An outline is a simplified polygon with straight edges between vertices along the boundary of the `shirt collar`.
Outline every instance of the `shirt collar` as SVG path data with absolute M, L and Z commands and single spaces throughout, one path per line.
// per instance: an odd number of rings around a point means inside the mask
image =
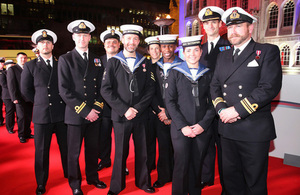
M 52 68 L 53 66 L 53 62 L 52 55 L 49 59 L 43 58 L 40 54 L 40 56 L 44 61 L 47 65 L 47 60 L 50 60 L 50 64 Z
M 83 53 L 86 52 L 87 53 L 87 57 L 89 60 L 89 55 L 88 57 L 89 53 L 89 50 L 85 51 L 80 51 L 82 50 L 77 49 L 77 47 L 75 47 L 76 50 L 84 60 L 84 56 Z
M 240 49 L 239 54 L 243 51 L 250 42 L 252 39 L 251 37 L 249 40 L 240 47 L 238 47 L 234 46 L 234 52 L 237 48 Z

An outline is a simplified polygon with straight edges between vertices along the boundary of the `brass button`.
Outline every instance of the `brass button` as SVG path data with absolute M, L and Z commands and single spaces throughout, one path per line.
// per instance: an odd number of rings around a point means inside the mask
M 225 87 L 223 88 L 227 88 L 227 84 L 222 85 Z
M 48 94 L 48 97 L 51 97 L 51 94 Z
M 50 107 L 52 104 L 53 103 L 49 103 Z
M 238 88 L 241 89 L 244 87 L 241 85 L 239 85 Z
M 86 86 L 83 87 L 86 88 Z
M 223 95 L 224 96 L 228 95 L 224 92 Z
M 241 94 L 238 95 L 240 98 L 244 96 Z
M 84 96 L 87 96 L 86 92 L 85 94 L 84 92 Z

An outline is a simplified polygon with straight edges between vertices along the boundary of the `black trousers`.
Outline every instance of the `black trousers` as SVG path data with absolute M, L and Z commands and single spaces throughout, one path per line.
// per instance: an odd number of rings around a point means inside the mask
M 31 124 L 32 114 L 33 104 L 29 102 L 22 102 L 14 105 L 16 105 L 17 122 L 18 126 L 18 136 L 27 138 L 30 136 L 31 132 L 30 126 Z
M 3 110 L 3 101 L 2 98 L 0 98 L 0 122 L 3 123 L 4 119 L 2 110 Z M 0 89 L 1 91 L 2 89 Z M 1 96 L 0 97 L 1 97 Z
M 220 136 L 218 132 L 218 119 L 214 119 L 213 123 L 212 124 L 212 129 L 213 133 L 211 138 L 210 141 L 206 156 L 205 157 L 203 164 L 202 175 L 202 181 L 208 183 L 214 183 L 215 171 L 215 166 L 216 150 L 217 148 L 217 153 L 218 159 L 217 157 L 218 163 L 218 168 L 220 179 L 220 183 L 223 189 L 224 187 L 223 175 L 222 166 L 222 152 Z
M 152 132 L 151 133 L 155 134 L 157 138 L 158 142 L 158 147 L 159 155 L 157 165 L 158 181 L 163 184 L 172 181 L 173 167 L 173 149 L 172 145 L 170 129 L 170 125 L 166 125 L 162 122 L 159 120 L 157 116 L 154 117 L 157 117 L 152 120 L 153 128 L 154 129 L 149 129 L 149 131 L 155 131 L 154 133 Z M 154 138 L 154 143 L 156 147 L 156 138 Z
M 209 130 L 199 135 L 194 138 L 185 137 L 182 132 L 176 128 L 171 127 L 171 134 L 174 151 L 174 169 L 172 183 L 172 195 L 201 195 L 201 173 L 203 164 L 204 156 L 205 156 L 209 141 L 208 139 L 211 135 L 211 131 Z
M 111 135 L 112 131 L 112 122 L 111 118 L 105 117 L 103 117 L 100 129 L 99 142 L 99 158 L 100 158 L 102 163 L 107 164 L 111 163 L 111 149 L 112 139 Z
M 72 125 L 68 124 L 67 134 L 68 152 L 68 176 L 69 184 L 72 189 L 76 189 L 81 188 L 81 181 L 82 179 L 79 162 L 79 157 L 81 149 L 82 142 L 84 138 L 85 161 L 86 167 L 85 173 L 87 181 L 94 181 L 98 179 L 97 167 L 98 163 L 98 144 L 99 130 L 101 123 L 100 119 L 97 121 L 92 123 L 88 123 L 80 125 Z
M 52 138 L 52 134 L 55 133 L 57 138 L 57 142 L 59 146 L 61 156 L 61 160 L 65 179 L 68 177 L 67 158 L 67 126 L 62 122 L 56 122 L 58 123 L 40 124 L 34 124 L 34 128 L 35 136 L 34 134 L 35 152 L 35 173 L 37 185 L 46 185 L 48 179 L 49 171 L 49 152 Z
M 5 117 L 6 129 L 8 130 L 12 130 L 14 129 L 15 121 L 15 117 L 16 107 L 14 103 L 9 99 L 4 99 L 3 101 L 5 105 Z
M 238 141 L 225 138 L 221 136 L 222 151 L 223 163 L 223 172 L 226 195 L 267 195 L 267 181 L 268 159 L 268 155 L 269 151 L 270 141 L 262 142 L 250 142 Z
M 149 113 L 149 118 L 148 123 L 146 129 L 147 147 L 147 165 L 149 172 L 154 169 L 156 168 L 156 136 L 157 138 L 156 131 L 156 125 L 155 121 L 157 120 L 157 116 L 151 111 Z
M 111 191 L 117 194 L 121 192 L 125 187 L 125 177 L 126 159 L 128 154 L 129 148 L 129 142 L 131 134 L 134 142 L 135 152 L 135 185 L 139 188 L 145 190 L 151 186 L 151 180 L 150 175 L 147 168 L 147 155 L 146 132 L 145 128 L 146 122 L 141 121 L 135 122 L 130 121 L 122 122 L 117 122 L 113 121 L 114 130 L 115 136 L 115 156 L 112 175 L 111 179 L 110 188 Z

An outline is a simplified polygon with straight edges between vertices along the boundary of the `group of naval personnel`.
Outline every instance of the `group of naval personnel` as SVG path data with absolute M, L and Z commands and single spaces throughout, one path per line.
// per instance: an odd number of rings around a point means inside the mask
M 172 182 L 172 195 L 200 195 L 203 188 L 214 184 L 216 151 L 222 191 L 222 195 L 268 195 L 267 185 L 268 153 L 271 140 L 276 138 L 274 123 L 271 111 L 271 102 L 281 89 L 282 74 L 279 49 L 276 45 L 256 43 L 251 36 L 257 19 L 240 7 L 233 7 L 225 11 L 215 6 L 204 7 L 198 14 L 207 35 L 207 42 L 202 45 L 202 35 L 183 37 L 178 38 L 183 49 L 184 61 L 174 54 L 177 48 L 177 35 L 169 34 L 146 38 L 150 60 L 136 51 L 142 38 L 143 29 L 140 25 L 129 24 L 121 25 L 119 30 L 105 30 L 100 36 L 107 54 L 99 57 L 90 51 L 89 44 L 95 26 L 87 20 L 77 20 L 70 23 L 67 27 L 75 44 L 75 48 L 57 59 L 52 54 L 57 38 L 55 33 L 47 29 L 37 30 L 32 36 L 32 41 L 40 52 L 37 58 L 17 67 L 19 70 L 7 69 L 7 77 L 20 71 L 17 84 L 20 89 L 20 98 L 11 96 L 11 101 L 25 111 L 27 104 L 33 104 L 32 120 L 34 124 L 36 194 L 45 194 L 49 171 L 49 151 L 52 134 L 56 133 L 60 150 L 64 176 L 68 181 L 74 195 L 83 195 L 81 185 L 82 181 L 79 159 L 83 139 L 85 150 L 85 171 L 87 184 L 103 190 L 107 185 L 99 179 L 98 171 L 113 165 L 108 195 L 118 194 L 126 187 L 126 175 L 129 174 L 126 163 L 129 152 L 129 141 L 132 134 L 135 156 L 135 185 L 147 193 L 154 193 L 167 183 Z M 115 155 L 113 164 L 111 160 L 112 128 L 115 136 Z M 219 29 L 224 23 L 227 27 L 227 39 L 219 36 Z M 150 172 L 157 168 L 157 180 L 151 184 Z M 156 164 L 156 139 L 158 143 L 158 160 Z M 121 41 L 124 49 L 119 51 Z

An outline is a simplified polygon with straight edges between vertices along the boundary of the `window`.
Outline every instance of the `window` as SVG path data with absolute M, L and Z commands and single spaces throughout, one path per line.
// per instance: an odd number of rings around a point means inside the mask
M 241 7 L 245 10 L 247 11 L 248 9 L 248 0 L 242 0 L 242 1 L 241 5 L 242 3 Z
M 196 19 L 193 24 L 193 35 L 199 35 L 199 23 Z
M 3 3 L 1 3 L 1 15 L 7 15 L 7 4 Z
M 232 0 L 231 3 L 231 7 L 236 7 L 237 5 L 237 0 Z
M 290 1 L 287 2 L 284 6 L 283 11 L 284 13 L 283 26 L 292 26 L 293 24 L 294 7 L 294 2 L 290 0 Z
M 281 65 L 285 65 L 288 66 L 289 64 L 290 49 L 288 45 L 285 45 L 281 50 Z
M 221 0 L 220 3 L 222 9 L 225 10 L 227 9 L 227 0 Z
M 300 45 L 296 48 L 295 55 L 295 64 L 296 66 L 300 66 Z
M 192 34 L 192 26 L 191 22 L 188 22 L 186 26 L 186 34 L 187 36 L 191 36 Z
M 207 0 L 203 0 L 202 3 L 202 7 L 206 7 L 207 5 Z
M 270 14 L 269 18 L 270 16 L 269 21 L 269 27 L 270 29 L 277 28 L 278 18 L 278 7 L 275 3 L 269 10 L 269 16 Z
M 196 0 L 195 3 L 195 13 L 199 11 L 199 0 Z

